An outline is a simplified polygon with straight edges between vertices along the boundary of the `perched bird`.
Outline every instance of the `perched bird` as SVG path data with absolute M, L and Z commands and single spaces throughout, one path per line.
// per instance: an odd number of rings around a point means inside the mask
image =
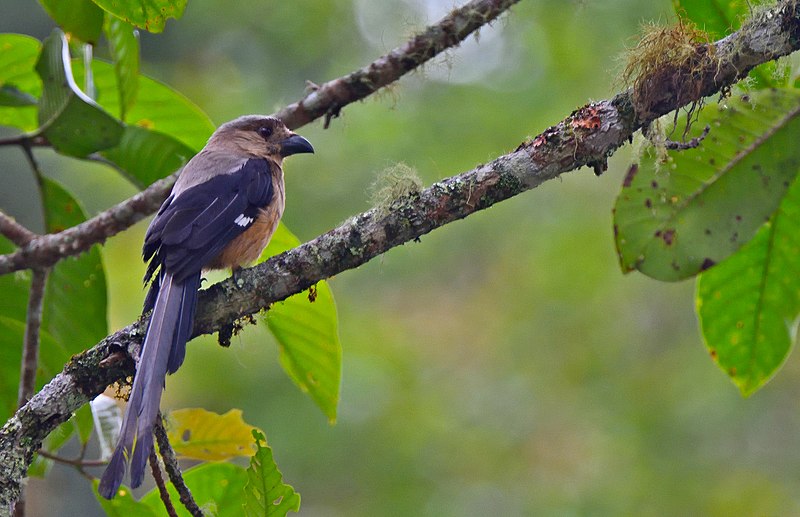
M 148 228 L 143 248 L 144 261 L 150 261 L 144 280 L 152 282 L 144 304 L 144 313 L 152 311 L 117 446 L 99 484 L 99 493 L 109 500 L 117 493 L 129 462 L 131 466 L 131 487 L 138 487 L 142 482 L 147 461 L 153 446 L 153 430 L 167 373 L 174 373 L 184 361 L 186 343 L 191 334 L 202 270 L 238 268 L 257 259 L 270 240 L 283 213 L 285 200 L 282 164 L 284 158 L 293 154 L 315 152 L 308 140 L 288 130 L 280 120 L 273 117 L 250 115 L 225 123 L 215 131 L 204 148 L 185 165 L 172 190 Z

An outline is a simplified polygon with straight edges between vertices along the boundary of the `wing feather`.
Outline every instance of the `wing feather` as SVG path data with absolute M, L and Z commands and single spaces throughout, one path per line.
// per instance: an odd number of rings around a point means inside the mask
M 176 280 L 181 281 L 189 275 L 199 272 L 209 263 L 235 238 L 248 228 L 259 214 L 259 210 L 270 202 L 273 194 L 270 163 L 262 159 L 249 159 L 231 172 L 217 175 L 202 183 L 183 190 L 167 199 L 148 229 L 143 250 L 145 260 L 151 259 L 146 279 L 152 278 L 159 266 L 172 274 Z

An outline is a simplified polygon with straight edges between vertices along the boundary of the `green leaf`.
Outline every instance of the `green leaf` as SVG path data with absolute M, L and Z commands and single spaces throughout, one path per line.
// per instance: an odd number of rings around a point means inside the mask
M 44 86 L 39 112 L 39 123 L 45 135 L 56 150 L 64 154 L 83 158 L 94 152 L 112 147 L 118 143 L 123 134 L 123 125 L 103 110 L 80 90 L 73 79 L 67 41 L 62 32 L 56 29 L 45 41 L 42 53 L 36 67 Z
M 673 0 L 673 5 L 676 13 L 684 19 L 690 20 L 709 34 L 710 40 L 718 40 L 739 29 L 743 21 L 747 19 L 751 14 L 753 0 Z M 774 62 L 766 66 L 762 65 L 751 71 L 749 75 L 755 80 L 759 87 L 776 86 L 778 82 L 772 77 L 776 68 Z
M 241 409 L 233 409 L 222 415 L 200 408 L 188 408 L 169 412 L 169 429 L 168 433 L 171 444 L 180 457 L 205 461 L 222 461 L 241 456 L 251 456 L 256 452 L 252 442 L 252 431 L 256 429 L 243 421 Z
M 25 329 L 25 322 L 0 315 L 0 373 L 0 420 L 4 422 L 13 414 L 17 406 L 18 388 Z M 59 372 L 70 356 L 66 351 L 46 330 L 42 329 L 40 335 L 39 366 L 36 385 L 38 389 Z
M 334 298 L 327 283 L 321 280 L 315 287 L 292 296 L 272 306 L 265 316 L 269 328 L 279 343 L 280 363 L 291 379 L 305 392 L 309 394 L 332 423 L 336 420 L 341 380 L 341 345 L 338 333 L 338 318 Z M 262 255 L 262 260 L 297 246 L 301 242 L 281 223 Z
M 21 91 L 12 85 L 2 85 L 0 88 L 0 106 L 10 106 L 14 107 L 29 106 L 33 106 L 37 105 L 38 101 L 36 98 L 31 95 Z
M 48 279 L 43 308 L 43 327 L 64 346 L 71 355 L 92 346 L 107 335 L 107 297 L 105 275 L 99 249 L 95 246 L 78 257 L 60 261 L 53 269 Z M 52 180 L 42 178 L 42 193 L 46 228 L 50 234 L 81 223 L 87 218 L 77 201 L 66 191 Z
M 98 42 L 101 32 L 104 14 L 103 10 L 90 0 L 38 0 L 50 16 L 66 33 L 88 43 L 94 44 Z
M 199 506 L 216 517 L 240 517 L 244 496 L 243 492 L 247 481 L 247 473 L 243 467 L 227 463 L 213 463 L 211 464 L 202 464 L 187 470 L 183 473 L 184 479 L 192 494 Z M 142 497 L 141 502 L 163 515 L 163 504 L 155 488 Z M 175 506 L 179 517 L 191 517 L 182 505 L 178 504 L 179 498 L 175 488 L 170 482 L 167 486 L 172 501 L 176 502 Z
M 718 265 L 700 275 L 697 286 L 696 305 L 703 337 L 712 357 L 746 396 L 752 394 L 771 378 L 787 358 L 794 341 L 793 333 L 800 311 L 800 219 L 800 181 L 795 180 L 771 221 L 762 226 L 756 236 L 737 253 Z
M 160 508 L 156 508 L 152 505 L 137 501 L 133 497 L 131 489 L 125 486 L 121 486 L 114 498 L 108 501 L 98 493 L 97 488 L 99 484 L 99 479 L 95 479 L 92 484 L 96 499 L 108 517 L 160 517 L 164 515 L 163 502 Z
M 673 281 L 692 276 L 729 256 L 750 239 L 775 210 L 800 168 L 800 148 L 797 144 L 800 127 L 800 92 L 793 90 L 763 90 L 741 99 L 730 99 L 718 105 L 706 106 L 694 127 L 711 126 L 711 132 L 697 149 L 670 153 L 666 162 L 658 164 L 652 153 L 630 169 L 616 202 L 614 222 L 617 248 L 622 268 L 626 272 L 635 269 L 658 280 Z
M 172 18 L 177 19 L 181 17 L 185 8 L 187 0 L 134 0 L 123 2 L 116 0 L 94 0 L 96 4 L 115 16 L 130 24 L 154 33 L 163 32 L 167 19 Z
M 118 145 L 100 153 L 104 157 L 121 169 L 135 185 L 142 188 L 180 169 L 195 153 L 191 148 L 173 137 L 136 126 L 126 126 L 122 139 Z
M 0 275 L 0 307 L 0 315 L 23 323 L 26 319 L 28 298 L 31 281 L 31 273 L 26 270 L 4 275 Z M 0 235 L 0 254 L 7 254 L 15 251 L 15 245 Z
M 27 309 L 27 304 L 31 280 L 31 275 L 29 271 L 22 271 L 14 274 L 0 275 L 0 290 L 3 294 L 0 298 L 0 421 L 5 422 L 15 410 L 17 405 L 19 377 L 21 366 L 21 353 Z M 0 237 L 0 254 L 11 253 L 15 247 L 5 238 Z
M 116 77 L 120 108 L 120 119 L 124 121 L 127 113 L 135 103 L 138 91 L 139 69 L 139 46 L 138 35 L 131 25 L 115 17 L 109 17 L 105 26 L 105 31 L 109 44 L 109 48 Z
M 7 94 L 12 91 L 35 98 L 41 95 L 41 81 L 34 68 L 41 48 L 40 42 L 34 38 L 28 36 L 16 34 L 0 34 L 0 85 Z M 24 131 L 31 131 L 37 127 L 37 111 L 35 107 L 29 106 L 9 107 L 0 105 L 0 125 L 14 126 Z
M 144 75 L 139 75 L 137 102 L 126 114 L 126 121 L 130 124 L 172 136 L 197 153 L 203 147 L 216 127 L 203 111 L 181 94 L 165 85 Z M 116 116 L 121 115 L 116 75 L 111 64 L 94 59 L 92 63 L 95 87 L 98 93 L 97 101 L 110 113 Z M 76 68 L 75 73 L 76 80 L 81 82 L 83 73 L 80 68 Z
M 248 480 L 245 491 L 244 515 L 249 517 L 260 516 L 285 516 L 289 511 L 298 512 L 300 505 L 300 495 L 289 485 L 283 483 L 282 476 L 274 461 L 271 448 L 266 445 L 266 439 L 261 432 L 254 430 L 253 433 L 258 449 L 257 453 L 251 458 L 250 466 L 247 470 Z
M 741 25 L 742 20 L 749 14 L 749 0 L 673 0 L 673 6 L 677 14 L 692 21 L 705 31 L 715 40 L 719 39 L 738 29 Z
M 198 505 L 216 517 L 240 517 L 243 501 L 243 491 L 248 478 L 244 468 L 227 463 L 200 464 L 183 472 L 184 480 Z M 150 490 L 137 502 L 133 497 L 129 487 L 122 486 L 117 496 L 110 501 L 105 499 L 96 492 L 99 481 L 95 480 L 93 485 L 96 498 L 109 517 L 159 517 L 166 514 L 157 488 Z M 167 488 L 178 515 L 182 517 L 190 517 L 189 513 L 179 502 L 179 496 L 171 483 L 167 483 Z
M 78 434 L 78 437 L 82 445 L 86 445 L 91 437 L 94 427 L 94 422 L 91 407 L 87 404 L 83 404 L 73 415 L 69 422 L 73 424 Z

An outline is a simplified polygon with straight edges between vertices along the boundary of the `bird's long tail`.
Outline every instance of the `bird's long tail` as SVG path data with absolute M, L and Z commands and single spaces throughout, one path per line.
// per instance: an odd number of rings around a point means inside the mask
M 186 342 L 190 336 L 200 281 L 200 272 L 179 282 L 168 273 L 163 273 L 159 279 L 158 292 L 144 342 L 131 393 L 121 428 L 119 441 L 97 489 L 103 497 L 110 499 L 116 494 L 122 481 L 129 461 L 131 465 L 131 487 L 138 487 L 142 482 L 148 458 L 153 446 L 153 429 L 158 414 L 161 396 L 167 372 L 172 373 L 178 369 L 184 358 Z

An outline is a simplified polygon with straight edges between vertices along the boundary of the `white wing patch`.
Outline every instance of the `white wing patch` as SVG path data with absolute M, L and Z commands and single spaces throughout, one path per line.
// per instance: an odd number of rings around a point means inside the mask
M 246 227 L 250 225 L 254 220 L 254 218 L 243 215 L 245 214 L 240 214 L 234 221 L 234 223 L 242 227 Z

